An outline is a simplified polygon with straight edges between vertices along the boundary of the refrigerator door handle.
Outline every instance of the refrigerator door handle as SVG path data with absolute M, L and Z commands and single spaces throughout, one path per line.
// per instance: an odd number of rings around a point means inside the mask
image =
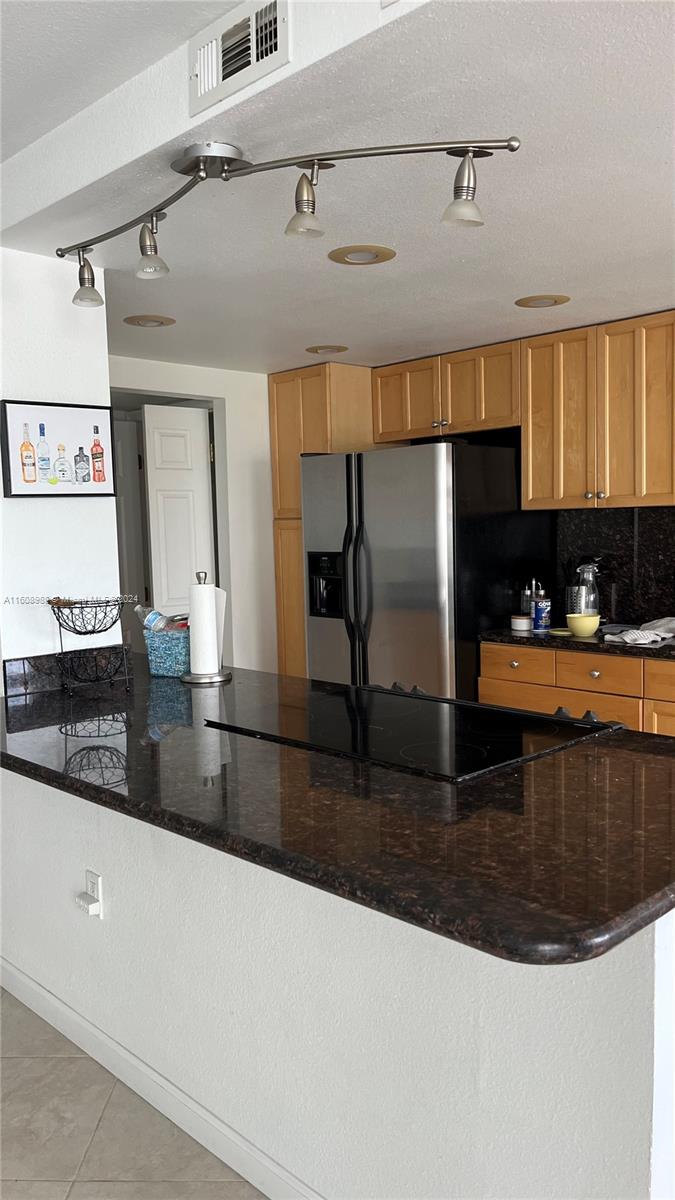
M 369 682 L 368 643 L 368 600 L 367 596 L 368 580 L 368 570 L 361 571 L 362 552 L 365 548 L 363 475 L 363 458 L 359 455 L 356 461 L 356 497 L 358 516 L 353 550 L 354 572 L 354 622 L 358 644 L 359 664 L 359 673 L 358 682 L 366 686 Z M 362 615 L 362 602 L 366 604 L 366 615 L 365 624 Z
M 343 572 L 342 581 L 343 617 L 349 643 L 350 655 L 350 668 L 352 682 L 356 682 L 358 671 L 358 649 L 352 598 L 355 594 L 354 571 L 355 567 L 354 550 L 354 518 L 352 498 L 353 494 L 352 459 L 347 455 L 346 464 L 347 506 L 347 518 L 342 545 L 342 560 Z

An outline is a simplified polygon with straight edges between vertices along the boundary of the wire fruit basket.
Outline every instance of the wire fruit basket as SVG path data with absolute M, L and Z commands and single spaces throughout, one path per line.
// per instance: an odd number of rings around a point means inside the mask
M 111 628 L 120 618 L 124 601 L 115 598 L 94 601 L 82 600 L 71 600 L 54 597 L 48 602 L 61 630 L 82 636 L 104 632 Z
M 79 636 L 89 636 L 105 632 L 113 627 L 120 619 L 124 601 L 116 597 L 99 600 L 76 600 L 53 597 L 48 602 L 59 628 L 60 649 L 59 664 L 64 688 L 71 694 L 73 683 L 88 684 L 111 683 L 121 672 L 124 677 L 126 690 L 129 690 L 127 648 L 124 644 L 108 647 L 93 648 L 93 653 L 85 651 L 65 651 L 63 641 L 63 631 Z

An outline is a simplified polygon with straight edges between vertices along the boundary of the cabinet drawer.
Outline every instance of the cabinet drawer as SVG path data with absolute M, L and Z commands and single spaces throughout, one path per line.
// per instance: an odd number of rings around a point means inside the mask
M 642 660 L 637 658 L 617 657 L 607 654 L 576 653 L 557 651 L 556 656 L 556 682 L 559 687 L 576 688 L 592 691 L 638 697 L 642 696 Z
M 641 729 L 642 703 L 640 699 L 557 687 L 550 687 L 489 679 L 481 677 L 479 681 L 479 701 L 484 703 L 544 713 L 551 715 L 560 707 L 566 708 L 572 717 L 580 718 L 590 709 L 603 721 L 617 721 L 634 730 Z
M 667 701 L 675 704 L 675 661 L 664 661 L 644 659 L 644 694 L 647 698 Z
M 555 651 L 522 646 L 482 643 L 481 648 L 481 675 L 496 680 L 555 685 Z
M 644 732 L 675 737 L 675 703 L 666 701 L 644 700 Z

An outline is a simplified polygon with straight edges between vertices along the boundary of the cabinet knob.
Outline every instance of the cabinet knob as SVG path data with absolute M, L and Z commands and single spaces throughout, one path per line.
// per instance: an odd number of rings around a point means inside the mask
M 431 428 L 436 428 L 440 427 L 441 423 L 441 421 L 432 421 L 431 426 Z
M 517 669 L 520 665 L 518 660 L 512 660 L 509 664 L 510 668 Z
M 593 499 L 594 495 L 592 491 L 586 491 L 584 494 L 584 498 L 585 500 L 589 500 Z
M 442 419 L 440 422 L 441 427 L 444 427 L 449 425 L 449 421 L 446 419 Z
M 602 500 L 606 499 L 606 493 L 603 491 L 598 491 L 596 495 L 597 495 L 597 499 Z
M 588 673 L 592 679 L 596 679 L 600 678 L 601 674 L 602 673 L 598 670 L 592 670 Z

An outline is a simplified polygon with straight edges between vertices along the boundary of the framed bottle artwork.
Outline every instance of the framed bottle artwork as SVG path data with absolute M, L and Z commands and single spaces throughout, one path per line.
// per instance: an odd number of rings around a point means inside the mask
M 110 407 L 41 403 L 24 401 L 2 400 L 2 472 L 5 497 L 44 496 L 115 496 L 115 479 L 111 411 Z

